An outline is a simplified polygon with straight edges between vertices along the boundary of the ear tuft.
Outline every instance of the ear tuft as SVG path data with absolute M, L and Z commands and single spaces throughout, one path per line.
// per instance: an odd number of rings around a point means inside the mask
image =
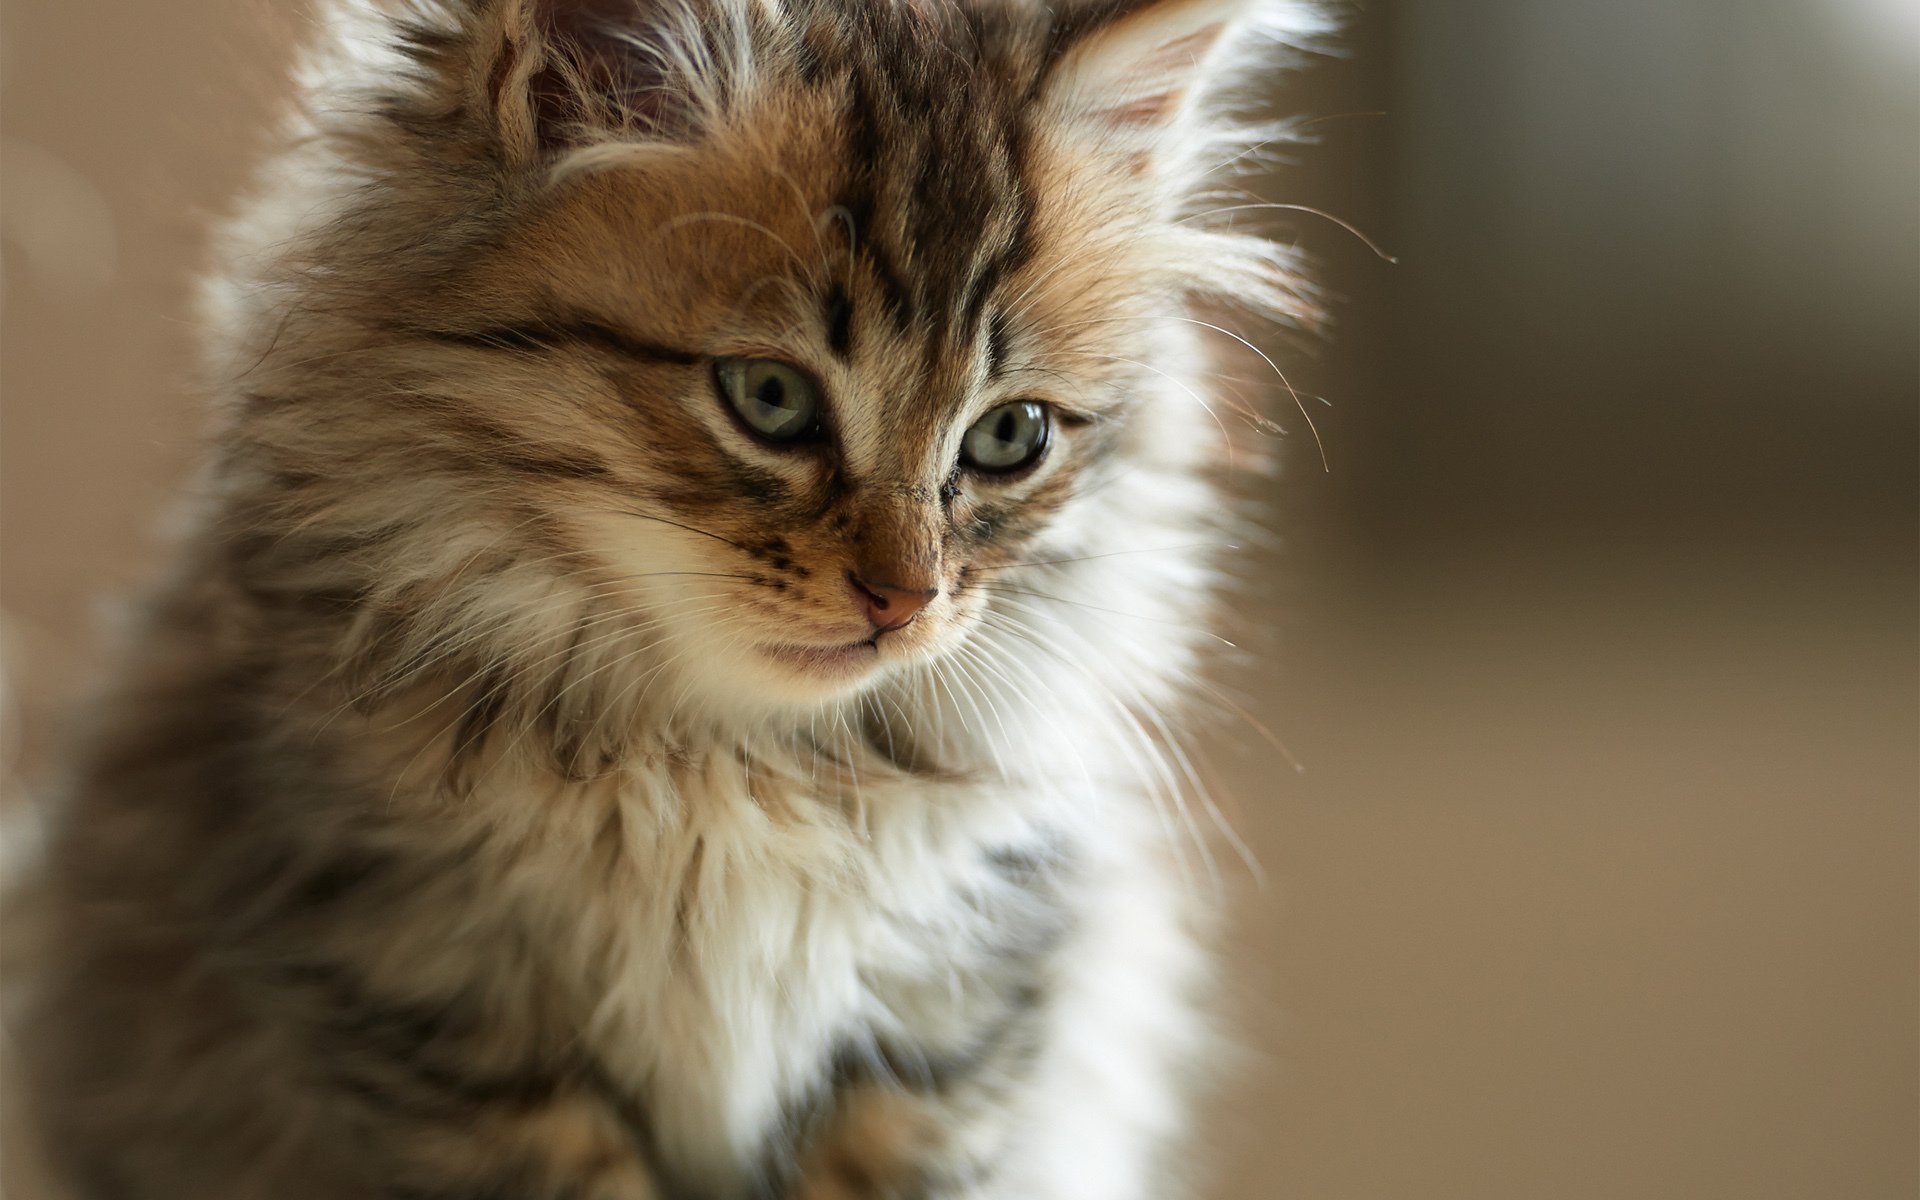
M 1249 42 L 1276 41 L 1302 46 L 1329 28 L 1316 7 L 1287 0 L 1124 0 L 1073 38 L 1053 67 L 1044 93 L 1046 101 L 1062 118 L 1114 134 L 1150 135 L 1173 125 L 1235 53 Z
M 522 164 L 610 138 L 678 140 L 693 132 L 723 87 L 715 77 L 720 63 L 707 44 L 707 32 L 687 0 L 476 0 L 468 17 L 470 41 L 480 61 L 470 64 L 473 95 L 508 161 Z M 709 16 L 724 23 L 724 11 Z
M 624 135 L 669 139 L 687 136 L 697 123 L 695 98 L 702 82 L 677 68 L 689 66 L 670 50 L 681 37 L 672 20 L 685 11 L 670 3 L 609 0 L 547 0 L 535 5 L 540 17 L 535 33 L 544 48 L 543 68 L 531 81 L 532 106 L 547 150 L 580 143 L 583 131 L 612 130 Z

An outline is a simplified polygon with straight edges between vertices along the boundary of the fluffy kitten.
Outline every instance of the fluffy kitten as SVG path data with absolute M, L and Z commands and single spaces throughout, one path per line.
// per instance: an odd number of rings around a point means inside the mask
M 1287 319 L 1306 315 L 1286 252 L 1195 216 L 1214 172 L 1272 137 L 1206 102 L 1227 70 L 1322 32 L 1314 11 L 1286 0 L 366 0 L 329 6 L 289 137 L 230 236 L 212 300 L 219 431 L 194 529 L 148 610 L 54 822 L 46 882 L 51 956 L 22 1029 L 40 1121 L 79 1194 L 94 1200 L 733 1200 L 747 1197 L 1104 1200 L 1170 1196 L 1199 961 L 1178 869 L 1182 756 L 1169 725 L 1201 645 L 1223 503 L 1209 479 L 1221 446 L 1197 300 Z

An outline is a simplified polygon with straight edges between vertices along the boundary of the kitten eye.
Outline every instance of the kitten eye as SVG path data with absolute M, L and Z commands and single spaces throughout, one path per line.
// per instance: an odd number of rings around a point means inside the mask
M 1045 406 L 1031 401 L 1017 401 L 994 408 L 967 430 L 962 443 L 962 459 L 965 464 L 985 473 L 999 474 L 1012 472 L 1037 460 L 1045 450 L 1049 442 L 1050 423 Z
M 715 382 L 722 396 L 752 431 L 774 441 L 794 441 L 816 430 L 821 406 L 818 386 L 811 377 L 796 367 L 770 359 L 722 358 L 714 361 Z

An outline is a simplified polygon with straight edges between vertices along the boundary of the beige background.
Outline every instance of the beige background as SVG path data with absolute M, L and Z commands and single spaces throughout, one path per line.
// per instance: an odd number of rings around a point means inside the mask
M 1620 0 L 1370 5 L 1356 12 L 1350 53 L 1284 86 L 1284 107 L 1320 117 L 1319 140 L 1268 191 L 1354 221 L 1402 257 L 1389 267 L 1328 221 L 1286 220 L 1340 298 L 1331 342 L 1281 346 L 1296 385 L 1333 401 L 1316 412 L 1332 472 L 1290 418 L 1269 547 L 1249 549 L 1240 620 L 1257 652 L 1236 679 L 1253 713 L 1306 768 L 1296 774 L 1247 720 L 1223 721 L 1210 758 L 1268 882 L 1223 859 L 1238 914 L 1222 995 L 1244 1035 L 1233 1088 L 1206 1120 L 1219 1197 L 1366 1200 L 1670 1198 L 1898 1200 L 1918 1195 L 1916 613 L 1916 13 L 1905 0 Z M 8 764 L 33 779 L 60 699 L 89 659 L 97 604 L 141 574 L 156 520 L 197 439 L 186 293 L 206 219 L 240 182 L 305 9 L 255 0 L 7 0 L 0 8 L 4 329 L 0 334 L 0 598 L 16 706 Z

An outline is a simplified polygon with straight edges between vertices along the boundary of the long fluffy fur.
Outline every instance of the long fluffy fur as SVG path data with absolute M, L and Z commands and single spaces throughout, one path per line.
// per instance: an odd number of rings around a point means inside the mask
M 208 301 L 219 437 L 173 577 L 155 595 L 55 816 L 44 876 L 47 956 L 22 1018 L 40 1121 L 81 1196 L 114 1199 L 867 1197 L 1105 1200 L 1172 1195 L 1184 1078 L 1202 1038 L 1191 1000 L 1203 967 L 1180 863 L 1195 834 L 1177 714 L 1202 652 L 1222 508 L 1205 302 L 1298 322 L 1312 315 L 1288 253 L 1206 215 L 1223 175 L 1284 131 L 1234 119 L 1233 90 L 1252 68 L 1326 33 L 1315 10 L 1279 0 L 1102 0 L 1037 7 L 987 2 L 362 0 L 330 6 L 285 141 L 227 237 Z M 719 345 L 761 345 L 813 364 L 835 405 L 832 459 L 768 456 L 726 425 L 700 363 Z M 775 634 L 824 641 L 846 610 L 844 571 L 921 570 L 940 595 L 857 685 L 826 686 L 753 656 Z M 978 405 L 1029 387 L 1059 407 L 1056 443 L 1031 477 L 999 483 L 945 472 Z

